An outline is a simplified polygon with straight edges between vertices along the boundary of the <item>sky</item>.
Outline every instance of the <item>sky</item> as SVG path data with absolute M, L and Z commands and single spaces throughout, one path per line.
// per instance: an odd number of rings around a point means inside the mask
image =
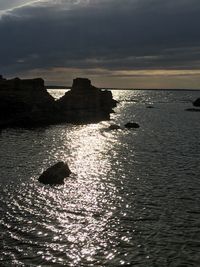
M 0 0 L 0 74 L 8 78 L 15 77 L 29 78 L 36 77 L 42 77 L 48 85 L 71 85 L 73 78 L 80 77 L 87 77 L 91 79 L 93 84 L 100 87 L 166 88 L 177 88 L 200 89 L 200 35 L 199 31 L 200 19 L 200 0 L 194 0 L 71 0 Z

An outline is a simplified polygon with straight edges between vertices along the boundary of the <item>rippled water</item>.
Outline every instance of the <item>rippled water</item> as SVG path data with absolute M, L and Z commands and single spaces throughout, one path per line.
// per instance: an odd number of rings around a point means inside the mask
M 176 267 L 200 266 L 200 140 L 199 136 L 200 128 L 200 113 L 188 112 L 183 109 L 191 107 L 191 101 L 197 98 L 200 94 L 196 92 L 144 91 L 114 91 L 115 98 L 120 101 L 111 122 L 103 122 L 96 124 L 74 126 L 65 124 L 35 130 L 13 129 L 4 130 L 0 135 L 0 224 L 0 266 L 75 266 L 79 267 L 104 266 L 108 267 L 127 266 L 158 267 Z M 40 172 L 59 160 L 65 160 L 69 165 L 73 173 L 63 186 L 53 187 L 40 185 L 37 180 Z M 129 130 L 107 131 L 108 123 L 116 123 L 122 126 L 129 121 L 136 121 L 142 126 L 136 130 Z M 62 93 L 58 91 L 52 92 L 57 97 Z M 149 104 L 155 108 L 146 108 Z

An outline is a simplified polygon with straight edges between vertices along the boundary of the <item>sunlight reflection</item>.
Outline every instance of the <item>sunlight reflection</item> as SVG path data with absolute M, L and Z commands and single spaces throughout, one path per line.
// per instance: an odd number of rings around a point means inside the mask
M 112 149 L 114 141 L 107 142 L 107 138 L 99 131 L 104 127 L 104 124 L 91 124 L 86 127 L 78 126 L 76 131 L 70 132 L 66 128 L 61 137 L 63 143 L 62 147 L 62 151 L 54 150 L 54 157 L 70 162 L 70 167 L 73 171 L 74 177 L 67 180 L 65 186 L 58 189 L 48 190 L 48 197 L 46 201 L 48 217 L 56 220 L 56 224 L 42 223 L 45 228 L 52 232 L 53 236 L 52 241 L 56 243 L 57 249 L 52 242 L 51 249 L 61 250 L 62 245 L 56 242 L 62 243 L 66 242 L 63 252 L 70 258 L 70 262 L 73 262 L 71 266 L 77 266 L 80 261 L 84 259 L 87 263 L 96 261 L 95 257 L 102 248 L 106 248 L 110 242 L 114 242 L 111 237 L 116 235 L 114 228 L 108 226 L 116 208 L 114 202 L 119 201 L 116 187 L 113 182 L 109 182 L 111 170 L 111 162 L 107 152 Z M 47 194 L 47 192 L 44 186 L 41 190 L 44 198 Z
M 17 191 L 16 198 L 8 195 L 5 187 L 6 199 L 13 199 L 12 203 L 6 203 L 9 212 L 3 225 L 14 241 L 26 244 L 30 249 L 22 253 L 30 258 L 37 254 L 35 261 L 39 259 L 44 265 L 81 266 L 98 266 L 99 262 L 107 264 L 111 261 L 115 262 L 120 266 L 121 257 L 117 248 L 120 244 L 127 246 L 130 241 L 127 237 L 129 233 L 120 230 L 120 220 L 125 220 L 129 213 L 121 207 L 129 203 L 124 203 L 123 196 L 125 173 L 119 154 L 128 163 L 127 150 L 127 143 L 122 141 L 124 137 L 132 138 L 133 134 L 129 131 L 124 130 L 116 131 L 108 131 L 109 121 L 96 124 L 84 125 L 57 125 L 41 131 L 34 132 L 33 145 L 37 155 L 31 155 L 34 163 L 30 168 L 31 180 L 26 181 L 28 174 L 24 174 L 25 180 L 13 191 Z M 50 166 L 61 160 L 67 162 L 72 172 L 71 176 L 66 179 L 64 186 L 42 186 L 37 180 L 40 173 Z M 125 209 L 130 209 L 128 205 Z M 130 151 L 134 150 L 133 146 Z M 19 245 L 16 250 L 20 249 Z

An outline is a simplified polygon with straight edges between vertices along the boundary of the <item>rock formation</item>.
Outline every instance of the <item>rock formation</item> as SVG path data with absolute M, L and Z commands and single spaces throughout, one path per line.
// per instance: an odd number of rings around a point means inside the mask
M 7 80 L 1 77 L 0 82 L 0 127 L 9 127 L 18 126 L 23 127 L 44 125 L 49 123 L 56 119 L 48 114 L 56 114 L 58 109 L 55 102 L 54 98 L 50 95 L 48 93 L 45 88 L 43 79 L 30 79 L 22 80 L 18 78 Z
M 40 182 L 44 184 L 55 185 L 59 184 L 63 184 L 64 183 L 64 179 L 70 175 L 71 173 L 71 172 L 67 164 L 63 162 L 59 162 L 54 165 L 50 167 L 45 171 L 41 174 L 38 180 Z
M 106 120 L 104 119 L 109 119 L 112 108 L 116 107 L 117 101 L 113 100 L 111 91 L 108 91 L 99 89 L 91 85 L 91 80 L 84 78 L 77 78 L 73 80 L 72 90 L 66 92 L 64 96 L 57 101 L 61 110 L 65 112 L 66 116 L 70 119 L 75 122 L 84 122 L 89 121 L 87 122 Z
M 48 93 L 44 84 L 44 80 L 40 78 L 22 80 L 18 78 L 8 80 L 0 76 L 0 128 L 20 126 L 18 127 L 26 127 L 43 126 L 57 123 L 66 122 L 76 123 L 95 122 L 108 119 L 113 107 L 116 107 L 116 102 L 112 97 L 112 93 L 109 91 L 103 91 L 91 85 L 90 80 L 81 78 L 78 78 L 73 81 L 73 85 L 71 90 L 65 94 L 62 98 L 57 101 Z

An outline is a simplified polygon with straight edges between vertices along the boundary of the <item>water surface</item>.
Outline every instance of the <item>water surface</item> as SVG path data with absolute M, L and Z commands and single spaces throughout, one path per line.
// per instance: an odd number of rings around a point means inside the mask
M 121 266 L 163 267 L 168 266 L 173 267 L 200 266 L 200 166 L 199 162 L 200 146 L 199 136 L 200 128 L 200 113 L 188 112 L 184 110 L 191 107 L 191 101 L 197 98 L 200 93 L 189 91 L 184 92 L 160 91 L 113 91 L 115 98 L 120 101 L 110 122 L 86 125 L 77 125 L 63 124 L 34 130 L 16 129 L 8 129 L 3 131 L 0 136 L 0 240 L 0 266 L 81 266 L 85 267 L 96 266 L 114 267 Z M 68 163 L 73 173 L 63 186 L 53 187 L 40 185 L 37 180 L 41 172 L 59 160 L 63 160 Z M 129 130 L 107 131 L 109 123 L 116 123 L 122 126 L 130 120 L 138 123 L 142 126 L 136 130 Z M 58 98 L 62 91 L 52 92 Z M 147 108 L 150 104 L 153 108 Z

